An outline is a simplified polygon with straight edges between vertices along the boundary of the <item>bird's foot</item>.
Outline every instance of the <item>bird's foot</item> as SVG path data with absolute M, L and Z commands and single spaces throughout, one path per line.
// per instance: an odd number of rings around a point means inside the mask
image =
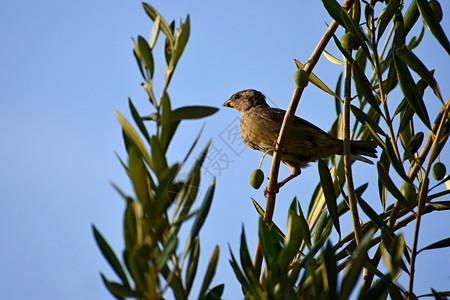
M 274 150 L 276 150 L 281 152 L 285 152 L 287 151 L 286 144 L 284 147 L 280 148 L 279 145 L 278 141 L 276 140 L 274 140 L 273 145 Z
M 267 195 L 268 193 L 273 194 L 275 194 L 279 192 L 279 183 L 277 183 L 275 187 L 275 190 L 271 191 L 269 191 L 268 186 L 265 188 L 263 192 L 265 197 L 267 197 Z
M 280 182 L 276 183 L 275 190 L 273 191 L 269 191 L 268 189 L 268 185 L 264 190 L 264 196 L 267 197 L 267 194 L 270 193 L 278 193 L 280 188 L 286 184 L 287 182 L 296 177 L 301 173 L 300 169 L 296 170 L 294 170 L 292 174 L 285 179 Z

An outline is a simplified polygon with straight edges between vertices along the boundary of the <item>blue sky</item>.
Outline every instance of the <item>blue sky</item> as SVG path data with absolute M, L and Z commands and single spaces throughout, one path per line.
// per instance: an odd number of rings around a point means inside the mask
M 113 181 L 131 194 L 130 185 L 114 152 L 125 158 L 120 128 L 112 110 L 116 109 L 128 117 L 127 96 L 131 98 L 142 114 L 151 113 L 151 108 L 140 85 L 141 78 L 133 56 L 131 39 L 139 34 L 148 38 L 152 24 L 145 14 L 139 1 L 11 1 L 3 3 L 0 13 L 0 34 L 2 41 L 0 52 L 0 121 L 2 146 L 0 150 L 0 189 L 2 196 L 0 203 L 0 271 L 0 299 L 112 299 L 99 278 L 99 270 L 114 280 L 114 275 L 102 257 L 93 239 L 90 226 L 94 222 L 118 254 L 122 248 L 122 214 L 124 203 L 108 183 Z M 235 1 L 231 3 L 216 3 L 212 1 L 162 1 L 150 3 L 168 20 L 191 17 L 191 36 L 169 90 L 173 107 L 199 104 L 219 107 L 234 92 L 247 88 L 262 90 L 274 105 L 286 109 L 294 88 L 293 76 L 295 69 L 293 57 L 305 62 L 330 21 L 319 1 Z M 202 125 L 206 124 L 200 144 L 204 144 L 212 137 L 214 150 L 230 160 L 218 171 L 212 164 L 203 178 L 204 189 L 213 175 L 217 176 L 216 196 L 201 237 L 202 264 L 199 273 L 204 269 L 215 244 L 220 245 L 220 260 L 214 283 L 225 283 L 225 298 L 239 299 L 240 289 L 229 265 L 228 244 L 237 253 L 241 229 L 244 225 L 251 250 L 256 246 L 257 216 L 249 197 L 254 197 L 264 206 L 263 192 L 253 190 L 248 183 L 248 174 L 258 166 L 261 154 L 242 147 L 225 134 L 236 125 L 238 112 L 222 108 L 217 114 L 204 120 L 186 122 L 177 134 L 169 155 L 172 161 L 181 159 Z M 429 292 L 431 286 L 442 291 L 450 286 L 450 270 L 450 254 L 447 249 L 420 254 L 417 263 L 416 287 L 419 294 Z M 295 194 L 301 202 L 303 209 L 307 209 L 309 198 L 318 179 L 317 166 L 313 164 L 280 192 L 275 213 L 275 221 L 285 227 L 287 208 Z M 334 119 L 334 100 L 310 85 L 301 100 L 297 114 L 327 131 Z M 427 31 L 423 43 L 415 52 L 430 69 L 438 69 L 436 75 L 445 99 L 449 94 L 450 63 L 447 55 Z M 424 218 L 418 247 L 448 237 L 450 214 L 440 212 Z M 333 88 L 341 68 L 322 57 L 314 72 Z M 357 164 L 355 168 L 356 186 L 370 181 L 376 173 L 376 167 Z M 441 1 L 444 12 L 442 27 L 448 31 L 450 6 L 447 1 Z M 437 110 L 436 100 L 429 92 L 426 96 L 432 120 Z M 450 154 L 444 150 L 441 160 L 450 168 Z M 270 167 L 270 159 L 266 159 L 262 167 L 267 174 Z M 410 244 L 411 225 L 404 231 Z M 288 170 L 282 166 L 281 176 L 288 176 Z M 376 206 L 376 198 L 368 198 L 369 203 Z M 340 56 L 333 46 L 329 51 Z

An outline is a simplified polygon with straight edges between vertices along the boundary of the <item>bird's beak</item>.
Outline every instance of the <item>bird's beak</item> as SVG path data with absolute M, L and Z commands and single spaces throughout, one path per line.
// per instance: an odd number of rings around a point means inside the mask
M 225 107 L 233 107 L 233 103 L 232 103 L 231 99 L 227 100 L 223 105 Z

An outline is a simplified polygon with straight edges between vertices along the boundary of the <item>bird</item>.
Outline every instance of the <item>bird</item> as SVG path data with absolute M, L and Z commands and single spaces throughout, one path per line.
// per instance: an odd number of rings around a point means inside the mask
M 240 133 L 244 144 L 251 149 L 258 150 L 273 155 L 273 150 L 276 143 L 277 139 L 286 111 L 278 108 L 274 108 L 269 106 L 266 101 L 266 97 L 259 91 L 252 89 L 247 89 L 234 93 L 222 106 L 236 109 L 241 114 L 240 123 Z M 289 181 L 301 174 L 301 168 L 306 168 L 310 163 L 320 159 L 327 158 L 334 154 L 343 155 L 343 140 L 336 138 L 309 122 L 295 115 L 284 146 L 281 150 L 281 162 L 287 166 L 292 174 L 277 184 L 277 190 Z M 371 164 L 374 162 L 363 156 L 377 158 L 376 151 L 376 143 L 372 141 L 350 141 L 350 148 L 351 158 Z M 267 187 L 263 193 L 267 195 Z

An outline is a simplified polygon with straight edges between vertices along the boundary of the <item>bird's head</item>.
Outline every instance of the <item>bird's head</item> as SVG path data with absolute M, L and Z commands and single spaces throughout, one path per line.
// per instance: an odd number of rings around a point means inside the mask
M 260 106 L 261 107 L 269 107 L 265 100 L 265 96 L 260 92 L 252 89 L 248 89 L 236 93 L 231 96 L 231 98 L 226 101 L 222 106 L 235 108 L 239 112 L 243 113 L 254 107 Z

